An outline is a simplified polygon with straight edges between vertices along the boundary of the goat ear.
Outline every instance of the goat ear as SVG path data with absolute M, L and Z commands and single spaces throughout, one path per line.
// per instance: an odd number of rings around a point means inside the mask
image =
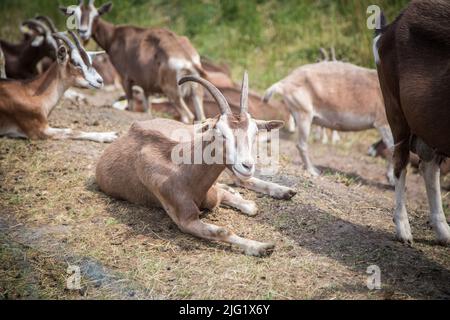
M 101 6 L 98 10 L 98 12 L 99 16 L 100 16 L 109 12 L 110 12 L 113 6 L 114 5 L 110 2 L 107 3 Z
M 45 39 L 45 37 L 40 35 L 38 37 L 37 35 L 33 41 L 32 40 L 31 46 L 34 47 L 38 47 L 42 45 Z
M 259 130 L 263 130 L 270 131 L 282 128 L 285 124 L 284 121 L 278 121 L 276 120 L 270 121 L 256 120 L 256 123 Z
M 62 64 L 66 62 L 68 58 L 68 53 L 67 48 L 63 45 L 59 47 L 57 53 L 57 60 L 59 64 Z

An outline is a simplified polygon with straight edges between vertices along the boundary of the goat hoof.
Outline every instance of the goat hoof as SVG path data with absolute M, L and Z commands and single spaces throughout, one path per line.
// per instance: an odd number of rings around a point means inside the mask
M 321 171 L 319 169 L 315 168 L 311 168 L 307 170 L 310 175 L 314 177 L 319 177 L 321 175 Z
M 289 200 L 293 198 L 297 193 L 298 192 L 293 189 L 285 187 L 282 188 L 273 194 L 272 195 L 273 198 L 280 200 Z
M 258 212 L 258 209 L 256 203 L 252 201 L 248 201 L 243 205 L 242 212 L 247 215 L 250 216 L 256 216 Z
M 250 256 L 261 257 L 269 256 L 273 253 L 275 246 L 275 244 L 269 243 L 261 243 L 256 245 L 249 247 L 245 250 L 245 254 Z
M 439 244 L 445 246 L 450 245 L 450 228 L 448 225 L 444 224 L 445 225 L 435 227 L 437 235 L 437 240 Z

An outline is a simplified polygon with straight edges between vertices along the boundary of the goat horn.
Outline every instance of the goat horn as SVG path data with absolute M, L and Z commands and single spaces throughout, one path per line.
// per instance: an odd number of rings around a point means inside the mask
M 47 16 L 36 16 L 35 19 L 41 21 L 42 21 L 47 24 L 47 25 L 50 29 L 52 33 L 57 33 L 58 31 L 53 21 Z
M 80 54 L 83 59 L 87 65 L 89 65 L 91 60 L 85 50 L 76 34 L 71 30 L 69 30 L 69 33 L 73 39 Z
M 89 5 L 94 5 L 95 1 L 96 0 L 89 0 Z
M 37 27 L 37 29 L 38 31 L 46 34 L 47 35 L 51 33 L 49 28 L 43 23 L 39 21 L 34 19 L 30 19 L 22 23 L 22 25 L 27 25 Z
M 242 85 L 241 95 L 240 106 L 241 110 L 241 114 L 244 114 L 248 112 L 248 104 L 249 88 L 249 84 L 248 73 L 246 70 L 244 73 Z
M 79 0 L 79 6 L 83 5 L 84 4 L 84 0 Z
M 185 83 L 190 81 L 199 83 L 200 84 L 206 88 L 216 101 L 222 114 L 232 114 L 231 109 L 226 99 L 223 95 L 213 84 L 206 80 L 200 77 L 196 76 L 186 76 L 188 77 L 183 77 L 179 82 L 178 84 L 181 85 Z
M 61 32 L 60 32 L 53 34 L 53 37 L 62 41 L 70 48 L 70 51 L 75 50 L 76 50 L 76 48 L 75 46 L 70 40 L 67 36 L 67 35 Z

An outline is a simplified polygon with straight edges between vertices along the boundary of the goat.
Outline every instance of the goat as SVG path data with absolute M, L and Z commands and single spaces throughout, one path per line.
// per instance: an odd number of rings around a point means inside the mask
M 23 23 L 21 29 L 27 35 L 21 43 L 17 44 L 13 44 L 3 40 L 0 40 L 0 44 L 2 47 L 4 53 L 6 66 L 6 74 L 9 79 L 30 79 L 38 74 L 37 67 L 38 62 L 43 58 L 47 56 L 54 56 L 54 54 L 57 50 L 57 45 L 55 40 L 52 36 L 50 29 L 43 23 L 35 19 L 31 19 Z
M 60 33 L 52 35 L 62 43 L 58 47 L 57 60 L 46 72 L 31 80 L 0 80 L 0 135 L 12 138 L 41 139 L 64 139 L 87 140 L 102 142 L 111 142 L 117 138 L 117 134 L 112 132 L 102 133 L 96 133 L 76 132 L 69 129 L 57 129 L 49 127 L 48 118 L 55 106 L 68 88 L 75 85 L 87 88 L 102 88 L 103 80 L 92 67 L 91 60 L 74 33 L 70 32 L 75 42 L 75 46 L 65 34 Z
M 181 37 L 167 29 L 153 28 L 148 29 L 129 26 L 116 26 L 100 18 L 112 9 L 112 3 L 107 3 L 96 9 L 94 4 L 95 0 L 90 0 L 87 5 L 81 0 L 75 10 L 61 7 L 61 11 L 67 15 L 73 15 L 76 19 L 78 27 L 78 32 L 83 41 L 88 41 L 92 37 L 108 54 L 112 62 L 122 79 L 123 88 L 126 94 L 130 111 L 134 110 L 132 97 L 133 93 L 133 86 L 137 85 L 143 89 L 146 97 L 156 93 L 164 93 L 174 105 L 185 123 L 190 123 L 195 119 L 187 104 L 192 103 L 195 107 L 197 120 L 205 120 L 202 104 L 203 94 L 203 88 L 196 84 L 191 84 L 181 87 L 177 86 L 177 81 L 182 77 L 188 75 L 200 75 L 204 77 L 205 73 L 202 68 L 199 55 L 186 37 Z
M 265 93 L 264 101 L 268 102 L 274 94 L 280 94 L 296 121 L 299 133 L 297 146 L 306 170 L 315 177 L 321 173 L 311 162 L 308 151 L 308 138 L 312 124 L 339 131 L 358 131 L 376 128 L 380 133 L 383 140 L 389 146 L 393 145 L 391 132 L 385 114 L 382 97 L 376 70 L 372 70 L 360 67 L 348 63 L 334 62 L 324 62 L 302 66 L 294 71 L 287 77 L 269 88 Z M 388 161 L 387 177 L 390 183 L 394 184 L 392 162 Z
M 421 1 L 413 0 L 393 23 L 387 26 L 384 17 L 380 18 L 380 27 L 376 32 L 373 48 L 386 109 L 387 118 L 393 133 L 394 145 L 394 162 L 396 205 L 394 218 L 397 236 L 401 241 L 411 243 L 413 239 L 406 208 L 405 193 L 407 167 L 410 151 L 418 155 L 422 162 L 420 166 L 426 187 L 431 214 L 431 224 L 436 232 L 438 243 L 450 245 L 450 229 L 445 216 L 442 204 L 439 175 L 441 162 L 450 155 L 450 110 L 448 106 L 450 95 L 448 88 L 450 74 L 448 66 L 450 54 L 450 3 L 445 0 L 435 0 Z
M 213 209 L 221 204 L 233 207 L 248 215 L 255 215 L 257 210 L 254 202 L 245 200 L 239 195 L 216 183 L 222 172 L 226 169 L 244 186 L 282 198 L 290 199 L 295 194 L 293 190 L 253 178 L 255 163 L 250 150 L 259 129 L 274 130 L 282 127 L 283 121 L 256 121 L 247 113 L 248 79 L 245 73 L 243 84 L 240 113 L 233 114 L 227 100 L 216 87 L 206 80 L 195 76 L 185 77 L 180 80 L 180 85 L 188 81 L 198 82 L 208 90 L 216 101 L 221 112 L 220 116 L 195 126 L 167 119 L 157 119 L 134 123 L 127 134 L 108 147 L 98 162 L 96 173 L 97 183 L 103 192 L 113 197 L 149 207 L 162 207 L 172 220 L 182 231 L 204 239 L 224 242 L 237 245 L 249 255 L 260 256 L 267 254 L 275 248 L 273 244 L 259 242 L 242 238 L 221 227 L 202 222 L 199 218 L 201 209 Z M 181 145 L 197 154 L 202 153 L 214 143 L 210 141 L 219 142 L 215 149 L 218 159 L 208 164 L 204 161 L 196 164 L 182 163 L 173 162 L 173 151 Z M 172 133 L 181 130 L 183 134 L 175 138 Z

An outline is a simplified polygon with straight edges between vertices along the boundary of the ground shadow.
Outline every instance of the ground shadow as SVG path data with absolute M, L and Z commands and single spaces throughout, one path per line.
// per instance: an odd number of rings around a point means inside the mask
M 281 218 L 268 213 L 261 219 L 272 226 L 276 226 L 281 233 L 292 239 L 300 246 L 316 254 L 328 256 L 349 268 L 361 274 L 366 274 L 367 266 L 376 265 L 380 267 L 382 275 L 382 281 L 385 290 L 382 294 L 387 297 L 397 295 L 403 297 L 420 299 L 424 298 L 445 299 L 450 298 L 450 271 L 444 266 L 428 258 L 420 249 L 402 244 L 396 240 L 394 234 L 375 229 L 347 221 L 309 205 L 296 205 L 296 211 L 283 211 L 283 226 L 276 222 Z M 416 242 L 432 246 L 438 246 L 436 242 L 422 239 L 420 233 L 415 232 Z M 367 291 L 363 283 L 362 288 Z
M 333 168 L 326 166 L 318 166 L 318 169 L 323 173 L 321 174 L 330 175 L 337 175 L 335 174 L 341 175 L 345 177 L 350 180 L 354 181 L 354 183 L 376 188 L 384 191 L 389 190 L 394 190 L 394 187 L 386 183 L 382 183 L 375 181 L 367 179 L 355 172 L 346 172 Z

